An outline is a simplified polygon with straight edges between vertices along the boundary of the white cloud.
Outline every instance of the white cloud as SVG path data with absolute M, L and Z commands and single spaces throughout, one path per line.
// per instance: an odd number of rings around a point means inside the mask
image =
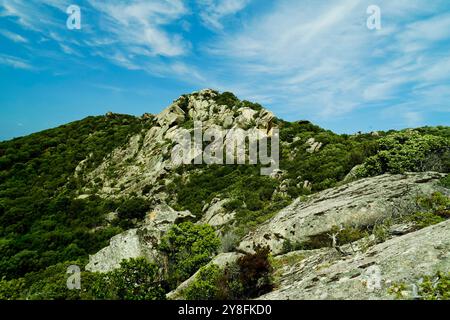
M 252 0 L 197 0 L 198 5 L 201 9 L 200 14 L 202 20 L 205 25 L 210 28 L 219 30 L 223 29 L 222 19 L 235 14 L 240 11 L 244 9 Z
M 189 43 L 178 34 L 169 33 L 164 30 L 164 26 L 174 22 L 187 13 L 187 9 L 184 5 L 182 1 L 177 0 L 155 1 L 135 1 L 131 3 L 127 1 L 110 1 L 106 4 L 104 1 L 90 0 L 90 4 L 102 14 L 102 22 L 100 26 L 111 35 L 115 35 L 122 45 L 127 46 L 127 51 L 140 51 L 144 48 L 146 54 L 150 56 L 158 56 L 177 57 L 185 54 L 189 47 Z
M 232 87 L 240 94 L 258 96 L 268 95 L 275 98 L 277 108 L 285 114 L 301 116 L 314 114 L 329 119 L 350 112 L 355 109 L 411 101 L 410 109 L 420 104 L 433 108 L 445 102 L 441 97 L 430 98 L 429 92 L 443 81 L 450 82 L 448 55 L 443 54 L 442 43 L 450 40 L 450 32 L 448 14 L 438 10 L 446 6 L 445 1 L 394 1 L 380 0 L 377 4 L 381 7 L 383 23 L 381 31 L 371 31 L 366 28 L 366 9 L 372 2 L 364 0 L 314 1 L 304 2 L 281 0 L 264 14 L 246 22 L 241 29 L 221 36 L 204 50 L 210 54 L 222 58 L 220 70 L 212 75 L 222 87 Z M 227 76 L 226 81 L 219 78 L 226 71 L 233 74 Z M 420 82 L 428 84 L 419 90 L 417 86 Z M 424 19 L 422 14 L 429 18 Z
M 26 61 L 22 59 L 8 55 L 0 54 L 0 64 L 9 66 L 17 69 L 32 70 L 33 70 L 33 67 Z
M 28 43 L 28 40 L 22 36 L 18 34 L 5 30 L 0 30 L 0 34 L 5 37 L 9 39 L 14 42 L 19 43 Z
M 40 1 L 18 0 L 0 0 L 0 7 L 2 10 L 0 16 L 7 17 L 16 17 L 19 24 L 26 29 L 37 31 L 43 31 L 44 28 L 53 27 L 57 27 L 58 23 L 53 19 L 49 13 L 49 10 L 53 9 L 64 10 L 66 1 L 64 0 L 46 0 Z
M 40 33 L 40 37 L 47 44 L 34 47 L 33 54 L 49 57 L 60 53 L 60 59 L 67 58 L 63 53 L 71 54 L 72 58 L 95 56 L 129 70 L 142 70 L 156 76 L 167 77 L 188 82 L 196 86 L 211 87 L 232 91 L 245 98 L 269 104 L 282 116 L 289 115 L 294 118 L 317 117 L 330 119 L 366 108 L 387 108 L 411 115 L 398 118 L 410 123 L 426 112 L 421 109 L 448 111 L 449 91 L 446 84 L 450 83 L 450 60 L 447 53 L 450 49 L 450 14 L 441 8 L 448 8 L 448 0 L 378 0 L 376 4 L 381 7 L 382 27 L 380 31 L 367 30 L 367 7 L 374 3 L 370 0 L 301 1 L 295 0 L 279 0 L 254 7 L 243 15 L 239 14 L 249 7 L 251 0 L 113 0 L 109 1 L 87 0 L 81 10 L 87 14 L 78 37 L 69 37 L 60 16 L 55 20 L 55 12 L 63 10 L 68 3 L 62 0 L 31 1 L 19 0 L 0 0 L 1 15 L 14 17 L 20 27 Z M 198 29 L 196 16 L 202 24 L 216 32 L 214 38 L 203 39 L 189 33 Z M 2 56 L 2 63 L 25 68 L 29 62 Z M 21 43 L 20 30 L 13 34 L 4 35 Z M 24 47 L 32 47 L 31 40 Z

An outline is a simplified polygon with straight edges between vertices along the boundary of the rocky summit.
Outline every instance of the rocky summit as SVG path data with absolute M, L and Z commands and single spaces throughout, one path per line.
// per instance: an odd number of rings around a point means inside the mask
M 280 119 L 257 103 L 240 100 L 232 93 L 206 89 L 181 96 L 157 115 L 147 113 L 139 117 L 109 113 L 104 116 L 91 117 L 40 133 L 0 143 L 0 299 L 263 299 L 449 299 L 450 278 L 450 128 L 441 126 L 372 133 L 336 134 L 304 120 L 291 122 Z M 258 145 L 257 159 L 244 152 L 243 162 L 235 152 L 231 162 L 198 162 L 200 150 L 235 142 L 231 132 L 243 141 L 245 152 Z M 185 136 L 206 135 L 214 130 L 224 135 L 219 139 L 188 142 L 189 152 L 183 152 L 178 141 Z M 75 265 L 80 268 L 81 290 L 68 290 L 67 270 Z M 271 165 L 278 164 L 268 175 L 261 174 L 265 165 Z

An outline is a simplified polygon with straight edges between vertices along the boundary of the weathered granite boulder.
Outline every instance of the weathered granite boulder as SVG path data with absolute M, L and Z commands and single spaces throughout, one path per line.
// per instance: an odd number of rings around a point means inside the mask
M 392 216 L 398 208 L 402 208 L 403 202 L 412 203 L 415 196 L 419 194 L 430 194 L 441 189 L 436 182 L 444 175 L 432 172 L 425 173 L 409 173 L 402 175 L 391 175 L 387 174 L 375 177 L 363 179 L 338 187 L 326 190 L 313 195 L 306 199 L 299 198 L 244 238 L 239 247 L 242 251 L 252 252 L 255 245 L 269 246 L 275 255 L 281 254 L 284 241 L 288 239 L 294 242 L 301 242 L 309 240 L 313 236 L 320 235 L 331 231 L 334 226 L 370 226 L 376 222 Z
M 180 123 L 185 119 L 185 112 L 177 105 L 179 104 L 174 104 L 167 108 L 160 113 L 156 118 L 157 122 L 162 126 L 167 125 L 171 125 L 175 123 L 179 124 Z
M 321 148 L 324 145 L 320 142 L 318 142 L 313 138 L 311 138 L 307 140 L 306 143 L 309 147 L 307 150 L 307 152 L 312 153 L 318 152 Z
M 219 227 L 231 223 L 234 219 L 235 212 L 230 212 L 223 206 L 231 199 L 222 199 L 224 200 L 217 199 L 213 199 L 213 200 L 199 221 L 199 223 L 204 224 L 208 224 L 214 227 Z
M 119 267 L 122 260 L 140 257 L 144 257 L 149 261 L 157 261 L 159 257 L 159 253 L 156 248 L 160 242 L 161 237 L 168 231 L 173 224 L 178 223 L 195 218 L 189 211 L 178 212 L 166 205 L 160 205 L 153 211 L 148 213 L 142 227 L 129 230 L 115 236 L 110 240 L 110 244 L 95 254 L 89 257 L 89 262 L 86 266 L 86 270 L 94 272 L 107 272 L 115 269 Z
M 414 298 L 415 287 L 423 276 L 431 276 L 438 272 L 450 272 L 450 220 L 398 237 L 389 240 L 371 247 L 366 251 L 343 257 L 331 248 L 312 251 L 307 257 L 302 251 L 295 257 L 295 252 L 282 256 L 277 257 L 276 260 L 286 262 L 277 272 L 279 276 L 277 289 L 259 298 L 276 300 L 329 299 L 395 299 L 388 291 L 393 285 L 403 283 L 406 287 L 405 298 Z

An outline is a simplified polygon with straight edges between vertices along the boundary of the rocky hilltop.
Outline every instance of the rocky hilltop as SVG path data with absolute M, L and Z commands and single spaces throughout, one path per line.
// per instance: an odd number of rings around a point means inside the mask
M 450 267 L 450 177 L 450 127 L 433 127 L 350 135 L 339 135 L 304 121 L 289 122 L 279 119 L 259 104 L 240 100 L 232 94 L 206 89 L 179 97 L 158 115 L 147 114 L 137 117 L 109 113 L 101 117 L 94 117 L 19 139 L 0 143 L 0 279 L 0 299 L 346 299 L 386 299 L 447 298 Z M 249 139 L 273 138 L 275 130 L 280 139 L 279 168 L 269 176 L 261 175 L 262 164 L 205 164 L 183 163 L 180 153 L 174 151 L 176 142 L 186 131 L 193 135 L 194 123 L 201 123 L 202 130 L 245 130 Z M 68 291 L 66 287 L 66 268 L 75 264 L 83 269 L 83 291 Z M 193 160 L 199 155 L 193 152 L 188 160 Z M 226 133 L 224 143 L 232 138 Z
M 182 129 L 193 129 L 194 121 L 200 121 L 204 130 L 214 127 L 228 129 L 234 129 L 238 128 L 256 130 L 269 134 L 273 126 L 274 114 L 263 108 L 255 108 L 255 103 L 220 105 L 219 93 L 210 89 L 206 89 L 189 95 L 181 96 L 159 114 L 151 118 L 154 124 L 150 130 L 132 136 L 126 145 L 113 151 L 109 157 L 97 168 L 88 174 L 85 179 L 91 182 L 84 190 L 82 197 L 90 193 L 95 189 L 97 194 L 108 196 L 115 196 L 134 193 L 154 199 L 158 202 L 167 200 L 165 193 L 159 192 L 162 186 L 169 181 L 167 176 L 176 169 L 178 161 L 171 158 L 173 146 Z M 192 159 L 197 155 L 193 154 Z

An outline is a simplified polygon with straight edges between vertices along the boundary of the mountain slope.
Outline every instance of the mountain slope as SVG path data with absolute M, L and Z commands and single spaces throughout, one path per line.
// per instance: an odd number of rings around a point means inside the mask
M 109 212 L 112 204 L 95 199 L 76 200 L 74 193 L 78 186 L 79 180 L 76 174 L 76 167 L 84 160 L 86 172 L 102 162 L 104 157 L 117 147 L 127 142 L 130 136 L 146 127 L 146 122 L 132 116 L 118 115 L 110 115 L 101 117 L 91 117 L 58 128 L 0 143 L 0 245 L 1 249 L 0 274 L 8 278 L 21 276 L 31 271 L 39 270 L 61 261 L 77 259 L 101 247 L 106 240 L 119 230 L 107 229 L 96 232 L 90 231 L 97 225 L 103 214 Z
M 213 258 L 212 251 L 198 253 L 199 260 L 175 280 L 171 279 L 179 252 L 163 242 L 171 234 L 177 239 L 196 239 L 201 242 L 201 235 L 210 236 L 205 224 L 211 225 L 221 243 L 218 252 L 234 251 L 244 238 L 239 250 L 247 251 L 247 244 L 260 241 L 259 230 L 277 228 L 273 222 L 280 211 L 284 212 L 310 195 L 327 189 L 341 198 L 346 187 L 331 189 L 361 178 L 389 173 L 400 174 L 409 171 L 450 171 L 450 127 L 441 127 L 351 135 L 338 135 L 318 127 L 307 121 L 288 122 L 275 118 L 273 114 L 258 104 L 239 100 L 232 94 L 207 89 L 180 97 L 158 115 L 145 114 L 142 118 L 111 114 L 101 117 L 93 117 L 58 128 L 0 143 L 0 276 L 5 279 L 0 285 L 0 292 L 17 293 L 19 297 L 99 298 L 98 293 L 76 293 L 66 291 L 64 279 L 66 266 L 70 264 L 87 265 L 87 270 L 107 272 L 121 271 L 121 259 L 145 257 L 152 263 L 164 263 L 150 268 L 159 270 L 165 292 L 170 291 Z M 175 139 L 183 129 L 193 131 L 194 121 L 201 121 L 203 129 L 214 128 L 220 129 L 243 128 L 254 134 L 261 132 L 270 135 L 274 127 L 280 130 L 280 169 L 270 176 L 260 176 L 260 165 L 182 165 L 173 162 L 171 157 Z M 298 249 L 295 243 L 284 243 L 288 237 L 282 236 L 283 241 L 272 248 L 274 254 L 280 254 L 280 248 Z M 408 184 L 388 178 L 389 185 L 405 188 Z M 347 211 L 357 199 L 350 196 L 347 205 L 335 211 Z M 57 289 L 50 282 L 49 273 L 58 274 Z M 96 274 L 87 272 L 87 279 L 97 278 Z M 319 214 L 311 223 L 319 223 L 321 218 Z M 175 236 L 181 229 L 188 234 Z M 329 230 L 322 230 L 323 236 L 328 237 Z

